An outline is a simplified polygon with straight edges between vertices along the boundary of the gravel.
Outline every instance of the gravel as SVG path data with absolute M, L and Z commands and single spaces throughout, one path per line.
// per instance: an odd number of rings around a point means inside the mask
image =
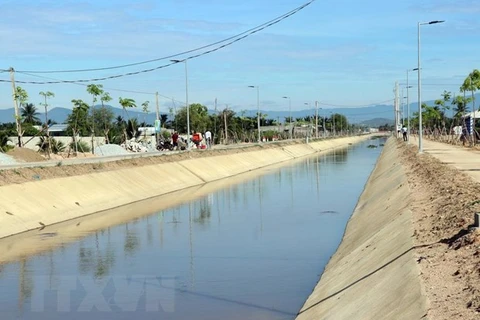
M 14 159 L 14 158 L 10 156 L 0 152 L 0 165 L 11 165 L 19 163 Z
M 115 144 L 107 144 L 101 146 L 95 147 L 94 152 L 95 155 L 102 156 L 108 156 L 123 155 L 132 154 L 120 146 Z

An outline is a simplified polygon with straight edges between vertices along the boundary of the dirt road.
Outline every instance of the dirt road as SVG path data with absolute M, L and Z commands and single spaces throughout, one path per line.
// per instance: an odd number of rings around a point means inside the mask
M 480 231 L 472 227 L 474 212 L 480 212 L 480 152 L 458 146 L 424 140 L 424 153 L 419 154 L 416 142 L 408 145 L 399 139 L 398 144 L 402 154 L 401 161 L 405 168 L 412 197 L 410 207 L 413 213 L 416 246 L 420 246 L 416 251 L 417 262 L 420 266 L 423 283 L 430 305 L 427 319 L 480 319 Z

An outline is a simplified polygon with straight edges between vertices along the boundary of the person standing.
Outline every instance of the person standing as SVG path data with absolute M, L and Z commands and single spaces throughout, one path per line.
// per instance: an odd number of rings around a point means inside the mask
M 178 140 L 179 136 L 177 132 L 175 130 L 172 136 L 173 147 L 174 149 L 178 149 Z
M 407 141 L 408 140 L 407 131 L 408 131 L 406 127 L 404 125 L 401 130 L 402 132 L 403 137 L 403 141 Z
M 208 129 L 205 133 L 205 137 L 207 148 L 209 148 L 210 150 L 211 146 L 212 135 L 211 133 Z

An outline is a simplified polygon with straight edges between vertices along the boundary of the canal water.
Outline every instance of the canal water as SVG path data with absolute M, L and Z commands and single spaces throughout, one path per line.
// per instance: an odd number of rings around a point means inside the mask
M 156 212 L 133 221 L 101 230 L 75 241 L 64 243 L 55 249 L 0 265 L 0 319 L 93 319 L 293 319 L 316 284 L 327 262 L 340 243 L 346 224 L 381 151 L 384 140 L 375 139 L 324 154 L 302 159 L 280 168 L 272 168 L 260 176 L 206 195 L 188 203 Z

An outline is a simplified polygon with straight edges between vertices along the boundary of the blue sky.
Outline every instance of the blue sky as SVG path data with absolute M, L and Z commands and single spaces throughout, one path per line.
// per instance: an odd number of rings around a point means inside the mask
M 316 0 L 304 9 L 279 23 L 223 49 L 188 61 L 189 103 L 199 102 L 212 109 L 216 97 L 219 110 L 227 106 L 236 111 L 256 108 L 256 91 L 247 86 L 259 85 L 261 110 L 288 110 L 288 102 L 283 96 L 291 96 L 292 110 L 307 109 L 306 103 L 321 102 L 320 107 L 361 106 L 392 100 L 395 81 L 406 84 L 406 69 L 417 67 L 417 23 L 434 20 L 447 20 L 442 24 L 421 26 L 423 100 L 437 99 L 445 89 L 455 93 L 465 77 L 475 68 L 479 68 L 480 43 L 477 36 L 480 32 L 480 7 L 477 0 L 400 0 L 396 1 L 364 0 Z M 2 44 L 0 55 L 0 69 L 14 68 L 18 71 L 64 70 L 107 67 L 138 62 L 175 54 L 209 44 L 235 35 L 279 16 L 310 0 L 176 0 L 144 1 L 108 0 L 16 1 L 2 0 L 0 4 L 0 37 Z M 155 99 L 154 92 L 160 92 L 160 110 L 164 112 L 174 98 L 180 106 L 185 100 L 185 76 L 183 64 L 176 64 L 153 72 L 92 83 L 102 84 L 117 103 L 119 97 L 133 98 L 139 104 L 149 100 L 152 111 Z M 49 102 L 52 107 L 71 107 L 71 99 L 91 100 L 83 84 L 18 84 L 28 91 L 32 104 L 41 102 L 39 91 L 53 91 L 56 96 Z M 91 72 L 39 74 L 16 73 L 16 81 L 49 81 L 45 77 L 62 80 L 91 79 L 147 69 L 167 64 L 169 59 L 126 68 Z M 12 108 L 10 83 L 0 82 L 0 109 Z M 411 85 L 417 85 L 416 72 L 410 74 Z M 416 88 L 410 90 L 411 101 L 417 101 Z M 9 80 L 9 73 L 0 73 L 0 80 Z M 121 90 L 147 93 L 126 92 Z

